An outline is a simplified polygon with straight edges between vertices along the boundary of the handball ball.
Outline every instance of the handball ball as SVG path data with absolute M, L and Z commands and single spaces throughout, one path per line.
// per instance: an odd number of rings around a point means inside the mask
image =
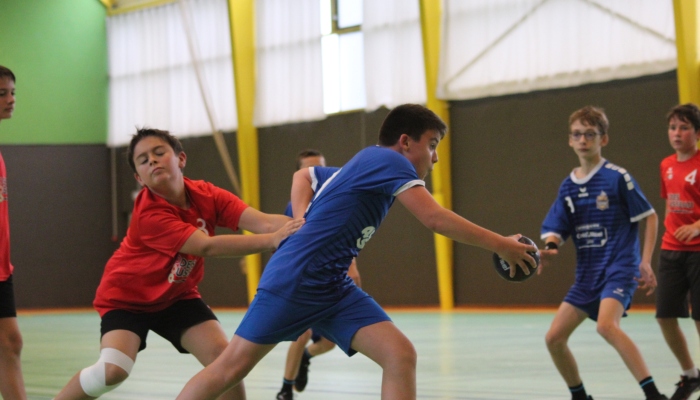
M 525 274 L 520 267 L 516 267 L 516 272 L 514 277 L 510 278 L 510 265 L 495 253 L 493 253 L 493 259 L 494 267 L 500 276 L 504 279 L 511 282 L 521 282 L 534 276 L 536 271 L 535 270 L 540 262 L 540 255 L 539 250 L 536 252 L 528 252 L 535 260 L 537 264 L 535 267 L 526 262 L 526 264 L 530 271 L 530 275 L 525 275 Z M 536 244 L 530 239 L 522 235 L 518 241 L 525 244 L 536 246 Z

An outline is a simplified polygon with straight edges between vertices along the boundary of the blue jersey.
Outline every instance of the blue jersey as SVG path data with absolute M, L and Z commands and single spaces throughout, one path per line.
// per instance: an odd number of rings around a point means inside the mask
M 305 215 L 306 223 L 299 231 L 283 241 L 268 263 L 261 278 L 259 289 L 266 290 L 286 298 L 309 302 L 339 299 L 347 288 L 355 285 L 346 273 L 352 260 L 370 239 L 385 217 L 396 196 L 411 187 L 426 184 L 418 176 L 414 167 L 404 156 L 393 150 L 374 145 L 361 151 L 339 170 L 321 167 L 313 168 L 318 176 L 327 178 L 324 183 L 317 191 Z
M 637 183 L 626 170 L 603 159 L 589 175 L 581 179 L 576 178 L 573 172 L 561 184 L 558 196 L 544 220 L 541 231 L 541 239 L 553 235 L 560 238 L 562 242 L 571 236 L 577 251 L 576 283 L 591 288 L 599 287 L 608 278 L 617 272 L 625 273 L 629 276 L 639 276 L 638 268 L 641 260 L 638 230 L 638 222 L 655 212 L 641 191 Z

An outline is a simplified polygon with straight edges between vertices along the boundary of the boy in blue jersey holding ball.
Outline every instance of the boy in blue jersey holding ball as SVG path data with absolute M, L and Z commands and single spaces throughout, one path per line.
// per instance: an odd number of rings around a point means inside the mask
M 512 277 L 518 267 L 529 273 L 525 263 L 536 264 L 527 251 L 536 251 L 536 247 L 517 242 L 518 237 L 505 237 L 474 224 L 438 204 L 425 187 L 424 179 L 438 160 L 437 147 L 446 132 L 446 125 L 431 111 L 420 105 L 406 104 L 397 107 L 388 114 L 379 131 L 379 144 L 360 151 L 341 169 L 315 167 L 314 174 L 332 174 L 315 194 L 311 190 L 309 168 L 295 172 L 292 190 L 293 214 L 300 217 L 306 209 L 306 224 L 294 235 L 282 243 L 265 268 L 256 296 L 226 350 L 208 367 L 193 377 L 185 386 L 178 399 L 212 399 L 240 382 L 261 359 L 280 341 L 295 340 L 310 327 L 335 343 L 350 356 L 358 351 L 382 366 L 382 399 L 416 399 L 416 353 L 412 344 L 374 300 L 354 284 L 346 273 L 351 261 L 368 243 L 396 198 L 428 228 L 457 241 L 496 252 L 510 264 Z
M 597 331 L 617 351 L 645 394 L 647 400 L 664 400 L 668 398 L 659 393 L 638 348 L 620 328 L 620 320 L 630 306 L 632 297 L 637 287 L 647 290 L 647 295 L 652 294 L 657 285 L 651 262 L 657 234 L 658 218 L 636 182 L 625 169 L 611 163 L 602 157 L 601 150 L 609 141 L 608 132 L 609 122 L 602 109 L 588 106 L 574 112 L 569 119 L 569 144 L 579 158 L 580 164 L 561 184 L 557 198 L 546 216 L 542 226 L 541 237 L 546 243 L 542 252 L 542 267 L 550 265 L 559 245 L 571 235 L 577 254 L 576 279 L 562 302 L 546 335 L 546 344 L 556 367 L 568 386 L 573 400 L 591 400 L 583 385 L 576 362 L 568 346 L 568 339 L 575 329 L 588 317 L 597 322 Z M 646 220 L 643 249 L 641 259 L 638 226 L 640 220 Z

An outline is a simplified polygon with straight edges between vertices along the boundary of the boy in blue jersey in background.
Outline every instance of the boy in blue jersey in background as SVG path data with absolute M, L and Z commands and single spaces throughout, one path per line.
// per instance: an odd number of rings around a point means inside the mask
M 568 346 L 568 339 L 575 329 L 588 317 L 597 322 L 597 331 L 618 353 L 644 392 L 647 400 L 663 400 L 668 398 L 660 394 L 636 345 L 620 328 L 620 320 L 630 306 L 632 297 L 637 287 L 647 290 L 647 295 L 652 294 L 657 285 L 651 262 L 657 234 L 658 218 L 636 182 L 626 170 L 603 159 L 601 152 L 609 140 L 608 134 L 609 122 L 602 109 L 588 106 L 574 112 L 569 119 L 569 144 L 579 158 L 580 164 L 561 184 L 557 198 L 546 216 L 542 226 L 541 237 L 546 243 L 542 255 L 542 267 L 548 267 L 559 245 L 571 235 L 577 254 L 576 279 L 562 302 L 546 335 L 546 344 L 556 367 L 568 386 L 573 400 L 590 400 L 583 385 L 575 359 Z M 646 219 L 643 251 L 640 259 L 638 222 Z
M 276 400 L 293 400 L 293 388 L 300 392 L 304 391 L 308 382 L 308 374 L 311 358 L 328 352 L 337 346 L 333 342 L 315 332 L 310 328 L 295 341 L 291 343 L 287 355 L 282 387 L 276 396 Z M 326 167 L 325 157 L 320 151 L 313 149 L 306 149 L 298 153 L 296 163 L 296 171 L 309 168 L 312 189 L 315 193 L 325 182 L 318 179 L 322 176 L 315 175 L 313 167 Z M 361 278 L 354 258 L 346 274 L 361 288 Z M 291 200 L 285 209 L 285 215 L 293 217 Z M 307 347 L 306 345 L 309 340 L 314 342 Z
M 334 342 L 349 355 L 360 352 L 379 364 L 383 370 L 381 394 L 382 399 L 416 399 L 416 352 L 411 342 L 391 321 L 389 317 L 373 299 L 354 284 L 346 273 L 351 261 L 368 243 L 396 198 L 428 228 L 459 242 L 480 247 L 497 253 L 511 265 L 511 277 L 519 267 L 527 274 L 529 270 L 525 264 L 536 265 L 535 260 L 527 253 L 536 251 L 536 247 L 517 242 L 518 237 L 505 237 L 483 228 L 440 206 L 425 187 L 424 179 L 438 160 L 437 147 L 446 132 L 446 125 L 431 111 L 420 105 L 407 104 L 396 107 L 388 114 L 379 131 L 379 144 L 361 150 L 341 169 L 315 167 L 314 174 L 329 176 L 315 194 L 310 187 L 311 179 L 308 168 L 295 172 L 292 189 L 293 214 L 300 217 L 306 209 L 306 224 L 281 245 L 266 266 L 256 296 L 227 348 L 214 363 L 193 377 L 185 386 L 178 399 L 213 399 L 242 380 L 259 361 L 280 341 L 295 340 L 310 327 Z

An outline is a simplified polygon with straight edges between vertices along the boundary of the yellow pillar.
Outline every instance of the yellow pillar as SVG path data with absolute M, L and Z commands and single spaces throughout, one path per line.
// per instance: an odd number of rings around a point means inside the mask
M 678 82 L 680 103 L 692 102 L 696 104 L 700 105 L 700 36 L 698 26 L 700 19 L 698 0 L 673 0 L 674 10 L 678 64 L 677 76 Z
M 420 0 L 420 9 L 426 79 L 427 99 L 427 107 L 434 112 L 449 126 L 449 112 L 447 102 L 437 99 L 435 95 L 437 83 L 441 38 L 442 0 Z M 435 233 L 435 245 L 439 295 L 441 309 L 450 310 L 454 308 L 453 262 L 453 242 L 444 236 Z M 439 204 L 448 209 L 452 209 L 451 166 L 451 145 L 449 133 L 441 142 L 439 146 L 439 161 L 432 172 L 433 196 Z
M 255 97 L 255 13 L 254 0 L 228 0 L 231 30 L 231 37 L 238 122 L 238 131 L 237 138 L 240 175 L 241 179 L 242 199 L 249 205 L 260 210 L 259 177 L 259 158 L 257 130 L 253 124 Z M 248 298 L 250 303 L 256 292 L 261 273 L 261 259 L 260 254 L 246 256 Z

